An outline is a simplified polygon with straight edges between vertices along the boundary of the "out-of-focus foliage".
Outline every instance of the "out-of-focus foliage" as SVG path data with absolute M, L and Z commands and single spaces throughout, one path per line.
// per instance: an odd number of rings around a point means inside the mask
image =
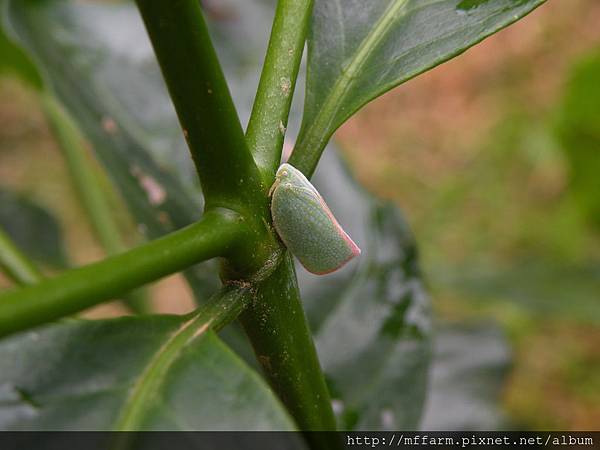
M 515 262 L 510 266 L 495 265 L 475 267 L 463 266 L 452 269 L 440 270 L 436 273 L 436 280 L 446 288 L 467 298 L 471 305 L 479 309 L 489 310 L 503 304 L 525 316 L 533 315 L 538 316 L 542 315 L 545 319 L 568 319 L 593 324 L 600 324 L 600 301 L 597 301 L 600 290 L 600 265 L 594 262 L 590 262 L 573 265 L 546 261 L 540 257 L 529 261 Z
M 441 326 L 437 331 L 435 342 L 435 354 L 431 377 L 431 390 L 427 400 L 424 417 L 421 426 L 422 430 L 488 430 L 501 429 L 505 422 L 497 406 L 511 361 L 511 355 L 502 332 L 495 323 L 485 323 L 478 324 L 455 324 Z
M 313 179 L 315 185 L 328 201 L 346 230 L 355 238 L 363 250 L 361 257 L 335 273 L 322 277 L 312 275 L 298 265 L 298 278 L 308 317 L 314 331 L 318 353 L 329 382 L 342 429 L 382 429 L 415 428 L 419 422 L 427 389 L 427 376 L 430 360 L 430 317 L 429 298 L 425 292 L 419 268 L 415 241 L 400 212 L 395 206 L 379 200 L 363 189 L 355 182 L 339 158 L 331 150 L 324 156 Z M 402 385 L 411 386 L 411 389 L 398 389 Z
M 62 233 L 59 225 L 53 216 L 40 206 L 25 197 L 6 190 L 0 189 L 0 226 L 8 234 L 18 247 L 30 257 L 43 264 L 56 267 L 64 267 L 68 264 L 63 242 Z
M 4 73 L 15 73 L 24 81 L 37 90 L 43 89 L 43 82 L 37 70 L 27 54 L 13 43 L 6 35 L 2 27 L 0 25 L 0 76 Z M 0 8 L 3 6 L 0 3 Z
M 596 51 L 586 57 L 574 67 L 567 82 L 566 90 L 559 113 L 559 122 L 557 127 L 558 135 L 569 164 L 570 188 L 576 197 L 582 212 L 600 229 L 600 51 Z

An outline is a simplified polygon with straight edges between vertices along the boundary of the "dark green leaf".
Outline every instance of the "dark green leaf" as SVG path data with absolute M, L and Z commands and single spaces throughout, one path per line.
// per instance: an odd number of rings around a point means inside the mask
M 0 226 L 10 237 L 19 249 L 31 258 L 41 263 L 56 267 L 64 267 L 68 265 L 61 231 L 59 225 L 53 216 L 47 211 L 27 198 L 2 189 L 0 189 Z
M 130 402 L 134 388 L 149 377 L 147 369 L 157 355 L 165 350 L 167 342 L 186 325 L 186 318 L 172 316 L 140 316 L 98 321 L 72 321 L 50 326 L 4 340 L 0 346 L 0 428 L 6 430 L 109 430 L 115 428 L 126 402 Z M 143 405 L 143 417 L 136 430 L 289 430 L 295 427 L 276 398 L 256 373 L 251 370 L 212 333 L 187 341 L 181 348 Z
M 496 325 L 487 323 L 461 325 L 457 324 L 441 326 L 436 332 L 434 343 L 434 355 L 430 388 L 421 430 L 449 430 L 480 431 L 500 429 L 504 420 L 498 407 L 511 359 L 505 338 Z
M 309 46 L 307 89 L 303 125 L 294 159 L 301 170 L 312 173 L 320 154 L 333 132 L 349 117 L 364 104 L 401 83 L 459 54 L 488 36 L 522 17 L 544 2 L 543 0 L 315 0 Z
M 329 381 L 341 427 L 345 429 L 414 429 L 419 423 L 426 391 L 429 360 L 429 302 L 424 290 L 417 263 L 415 242 L 398 209 L 371 196 L 354 182 L 341 162 L 333 152 L 329 152 L 322 160 L 313 180 L 340 222 L 362 249 L 362 255 L 338 272 L 324 277 L 315 276 L 298 267 L 298 275 L 309 318 L 316 332 L 316 344 L 321 361 Z

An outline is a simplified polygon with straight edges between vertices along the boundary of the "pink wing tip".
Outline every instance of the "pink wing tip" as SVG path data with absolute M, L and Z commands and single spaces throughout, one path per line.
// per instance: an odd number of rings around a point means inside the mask
M 359 256 L 362 252 L 358 245 L 351 240 L 351 247 L 353 256 Z
M 322 206 L 326 213 L 336 226 L 339 232 L 343 238 L 349 246 L 351 250 L 352 256 L 341 265 L 343 265 L 351 259 L 361 254 L 361 250 L 358 246 L 346 232 L 341 226 L 323 199 L 319 195 L 319 200 Z
M 352 240 L 348 234 L 344 232 L 344 238 L 345 240 L 348 244 L 351 250 L 352 256 L 353 257 L 359 256 L 361 254 L 361 250 L 356 243 Z

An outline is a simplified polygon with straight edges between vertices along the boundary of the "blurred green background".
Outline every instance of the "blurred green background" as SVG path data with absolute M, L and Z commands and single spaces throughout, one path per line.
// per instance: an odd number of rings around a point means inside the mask
M 438 317 L 445 320 L 492 319 L 500 322 L 510 339 L 514 362 L 501 394 L 502 409 L 516 426 L 538 429 L 600 429 L 600 26 L 600 2 L 596 0 L 551 0 L 544 7 L 456 59 L 404 85 L 367 106 L 337 133 L 337 139 L 361 181 L 376 193 L 402 206 L 420 245 L 422 263 Z M 56 146 L 34 96 L 16 80 L 5 75 L 0 78 L 0 178 L 3 187 L 12 187 L 55 213 L 60 220 L 71 260 L 83 264 L 103 255 L 89 231 Z M 190 310 L 192 303 L 183 282 L 175 275 L 152 287 L 153 301 L 160 311 L 179 312 Z M 98 306 L 87 314 L 96 317 L 123 313 L 117 304 Z M 178 304 L 165 301 L 165 297 L 182 299 Z M 130 241 L 137 239 L 132 228 Z

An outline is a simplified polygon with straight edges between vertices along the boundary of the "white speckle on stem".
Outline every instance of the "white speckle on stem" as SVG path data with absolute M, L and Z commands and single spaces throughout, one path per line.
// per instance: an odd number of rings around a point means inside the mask
M 282 92 L 286 97 L 290 95 L 291 89 L 291 83 L 290 79 L 286 77 L 282 77 L 280 80 L 280 87 Z

